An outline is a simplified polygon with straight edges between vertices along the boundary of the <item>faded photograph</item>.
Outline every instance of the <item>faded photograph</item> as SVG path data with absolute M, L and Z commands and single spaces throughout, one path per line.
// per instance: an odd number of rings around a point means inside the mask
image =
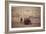
M 39 7 L 35 7 L 23 6 L 18 6 L 16 7 L 12 7 L 11 10 L 12 17 L 11 15 L 12 19 L 11 17 L 12 21 L 11 23 L 12 23 L 11 27 L 12 25 L 12 28 L 25 27 L 40 27 L 41 25 L 41 8 Z

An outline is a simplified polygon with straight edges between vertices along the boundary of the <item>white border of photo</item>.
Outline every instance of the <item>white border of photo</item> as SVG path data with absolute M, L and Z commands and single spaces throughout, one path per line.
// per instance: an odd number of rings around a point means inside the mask
M 9 5 L 9 31 L 21 31 L 28 30 L 32 30 L 43 29 L 43 5 L 39 5 L 29 4 L 23 4 L 13 3 L 15 4 L 11 3 Z M 36 7 L 41 7 L 41 17 L 42 15 L 41 20 L 41 26 L 39 27 L 28 27 L 22 28 L 24 27 L 20 28 L 12 28 L 11 25 L 11 15 L 12 17 L 11 12 L 11 7 L 17 7 L 18 6 L 25 6 Z

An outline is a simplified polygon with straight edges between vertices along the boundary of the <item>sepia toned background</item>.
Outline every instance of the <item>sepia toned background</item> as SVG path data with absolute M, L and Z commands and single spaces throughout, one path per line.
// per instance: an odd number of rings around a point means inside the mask
M 34 7 L 22 6 L 18 6 L 16 7 L 12 7 L 12 26 L 13 28 L 18 27 L 40 27 L 40 23 L 42 23 L 40 21 L 41 17 L 40 19 L 41 12 L 41 8 L 39 7 Z M 29 18 L 31 22 L 29 23 L 28 21 L 29 24 L 28 25 L 24 24 L 24 20 L 26 19 Z M 22 22 L 21 20 L 22 17 Z

